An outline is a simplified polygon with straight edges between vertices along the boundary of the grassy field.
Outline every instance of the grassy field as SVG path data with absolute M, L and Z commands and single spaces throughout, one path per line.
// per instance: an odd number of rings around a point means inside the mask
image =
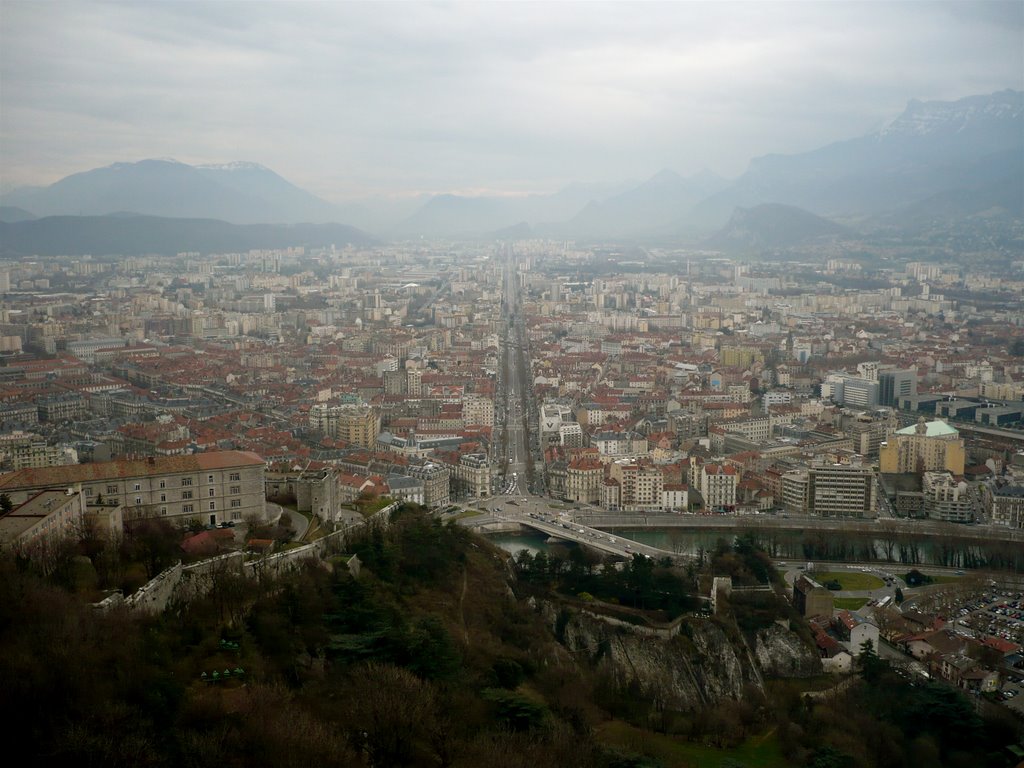
M 750 739 L 734 749 L 719 749 L 637 728 L 621 721 L 612 721 L 597 727 L 597 739 L 606 745 L 616 747 L 657 760 L 667 768 L 718 768 L 725 761 L 742 764 L 745 768 L 786 768 L 789 764 L 782 755 L 773 731 Z
M 842 591 L 866 591 L 879 589 L 885 586 L 883 580 L 871 574 L 853 571 L 849 572 L 841 571 L 837 572 L 813 572 L 813 579 L 821 584 L 834 580 L 840 583 Z
M 868 602 L 868 598 L 864 597 L 834 598 L 834 606 L 836 609 L 843 610 L 855 611 L 862 607 Z

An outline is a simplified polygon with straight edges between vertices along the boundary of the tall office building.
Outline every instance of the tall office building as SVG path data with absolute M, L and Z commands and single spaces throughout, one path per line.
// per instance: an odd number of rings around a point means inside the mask
M 853 465 L 830 465 L 810 468 L 808 472 L 808 492 L 810 511 L 814 514 L 826 517 L 876 517 L 877 513 L 874 472 L 868 467 Z
M 879 371 L 878 378 L 880 387 L 879 394 L 879 405 L 896 407 L 900 398 L 913 396 L 917 394 L 917 372 L 911 368 L 906 370 L 887 370 Z

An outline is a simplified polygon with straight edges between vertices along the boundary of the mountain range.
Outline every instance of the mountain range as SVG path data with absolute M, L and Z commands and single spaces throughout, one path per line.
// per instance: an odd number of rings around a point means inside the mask
M 0 198 L 2 205 L 22 208 L 38 217 L 59 215 L 100 216 L 122 212 L 163 217 L 215 219 L 237 224 L 318 222 L 339 221 L 341 212 L 337 207 L 297 187 L 262 165 L 246 162 L 193 166 L 172 160 L 150 159 L 132 163 L 124 162 L 68 176 L 47 187 L 12 192 Z
M 255 162 L 192 166 L 164 159 L 119 164 L 69 176 L 46 188 L 17 191 L 0 198 L 0 221 L 18 221 L 23 232 L 44 233 L 50 226 L 66 233 L 72 222 L 41 218 L 29 228 L 31 217 L 106 217 L 103 228 L 126 228 L 125 222 L 112 223 L 108 214 L 127 212 L 164 218 L 217 219 L 234 224 L 318 222 L 347 222 L 386 237 L 507 237 L 528 235 L 585 241 L 659 241 L 733 248 L 785 247 L 787 227 L 795 227 L 795 241 L 824 237 L 841 238 L 875 231 L 920 233 L 937 224 L 1012 228 L 1024 218 L 1024 93 L 1009 90 L 947 102 L 910 102 L 904 112 L 876 131 L 794 155 L 767 155 L 751 161 L 746 172 L 731 182 L 706 171 L 686 178 L 667 168 L 640 183 L 610 185 L 574 184 L 554 193 L 519 196 L 436 195 L 423 200 L 367 201 L 340 207 L 316 197 Z M 19 239 L 17 248 L 31 248 L 31 242 Z M 212 225 L 204 224 L 204 237 L 210 236 Z

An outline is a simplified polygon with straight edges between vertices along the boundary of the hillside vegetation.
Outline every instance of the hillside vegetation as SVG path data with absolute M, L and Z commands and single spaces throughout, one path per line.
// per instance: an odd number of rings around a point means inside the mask
M 499 768 L 762 765 L 829 766 L 1000 765 L 1001 748 L 1012 738 L 1012 724 L 984 723 L 952 689 L 913 689 L 875 662 L 859 681 L 813 703 L 800 694 L 809 681 L 774 681 L 755 669 L 732 669 L 737 685 L 719 697 L 700 683 L 715 680 L 714 655 L 752 659 L 744 644 L 788 611 L 757 605 L 748 619 L 686 617 L 681 635 L 668 642 L 585 617 L 578 595 L 564 601 L 547 589 L 540 571 L 527 583 L 519 584 L 505 554 L 457 525 L 445 524 L 415 508 L 402 508 L 387 528 L 371 528 L 349 545 L 363 564 L 359 578 L 352 578 L 343 560 L 309 564 L 275 581 L 260 583 L 221 573 L 209 595 L 155 617 L 96 612 L 73 593 L 9 558 L 0 562 L 0 678 L 4 679 L 3 718 L 31 761 L 42 765 L 163 766 L 485 766 Z M 597 564 L 545 564 L 563 589 L 586 583 L 629 610 L 683 584 L 696 575 L 633 564 L 596 580 Z M 623 666 L 644 661 L 664 663 L 697 684 L 696 697 L 677 703 L 621 675 Z M 713 572 L 763 573 L 764 555 L 739 542 L 717 548 L 709 567 Z M 656 617 L 687 609 L 689 596 L 652 607 Z M 597 631 L 604 639 L 593 647 L 580 643 Z

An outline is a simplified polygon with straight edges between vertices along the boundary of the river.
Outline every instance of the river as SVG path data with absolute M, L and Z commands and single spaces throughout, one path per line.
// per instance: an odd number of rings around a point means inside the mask
M 834 537 L 812 535 L 808 536 L 798 531 L 775 531 L 761 544 L 774 559 L 799 561 L 803 560 L 864 561 L 894 562 L 906 565 L 952 565 L 958 567 L 978 567 L 983 564 L 970 562 L 969 557 L 982 554 L 978 547 L 966 546 L 952 561 L 948 552 L 944 563 L 941 546 L 922 539 L 906 544 L 901 558 L 900 548 L 890 546 L 891 559 L 887 557 L 887 542 L 868 536 L 849 536 L 841 548 Z M 735 534 L 725 531 L 701 531 L 645 528 L 641 529 L 616 529 L 615 535 L 671 552 L 696 556 L 703 550 L 706 554 L 712 552 L 720 538 L 731 542 Z M 533 553 L 550 550 L 546 535 L 538 533 L 502 533 L 489 535 L 490 540 L 503 549 L 513 554 L 525 549 Z

